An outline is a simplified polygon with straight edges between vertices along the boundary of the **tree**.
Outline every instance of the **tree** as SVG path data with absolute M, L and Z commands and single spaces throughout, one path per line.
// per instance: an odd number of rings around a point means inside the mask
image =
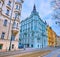
M 52 17 L 56 20 L 56 24 L 60 24 L 60 0 L 52 0 L 51 3 L 51 5 L 53 9 L 53 13 Z

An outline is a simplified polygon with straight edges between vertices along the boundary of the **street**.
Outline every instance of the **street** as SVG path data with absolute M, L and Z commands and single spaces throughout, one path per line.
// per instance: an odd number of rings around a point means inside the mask
M 31 57 L 32 56 L 35 57 L 35 55 L 38 56 L 40 56 L 40 53 L 42 55 L 46 55 L 50 52 L 57 49 L 58 48 L 53 48 L 49 47 L 47 48 L 38 49 L 30 48 L 26 48 L 25 50 L 23 49 L 16 51 L 3 52 L 0 52 L 0 57 L 20 57 L 18 56 L 22 57 L 20 56 L 27 57 L 28 56 Z M 27 56 L 26 56 L 26 55 L 27 55 Z M 31 56 L 30 56 L 30 55 L 31 55 Z
M 45 56 L 43 57 L 60 57 L 60 49 L 59 49 L 52 51 L 52 52 Z

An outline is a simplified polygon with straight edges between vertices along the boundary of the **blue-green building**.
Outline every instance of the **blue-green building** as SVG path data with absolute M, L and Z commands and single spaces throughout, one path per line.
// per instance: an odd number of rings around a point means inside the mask
M 19 46 L 21 44 L 25 46 L 26 47 L 39 48 L 47 47 L 48 43 L 47 37 L 47 33 L 46 28 L 47 30 L 47 26 L 46 22 L 43 22 L 40 17 L 38 11 L 37 13 L 36 8 L 34 4 L 33 10 L 34 11 L 32 11 L 30 16 L 24 20 L 21 21 L 20 32 L 20 39 Z

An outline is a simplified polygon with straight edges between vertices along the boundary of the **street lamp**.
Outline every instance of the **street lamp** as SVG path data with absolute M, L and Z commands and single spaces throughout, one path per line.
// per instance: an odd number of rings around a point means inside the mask
M 11 11 L 10 20 L 8 32 L 7 38 L 9 38 L 10 28 L 11 24 L 12 14 L 14 6 L 14 0 L 13 1 L 13 5 Z M 11 38 L 10 41 L 9 52 L 11 49 Z
M 13 23 L 12 28 L 13 31 L 13 28 L 17 28 L 17 27 L 15 23 L 17 17 L 16 15 Z M 14 35 L 12 30 L 11 37 L 10 41 L 9 52 L 11 49 L 11 45 L 13 36 L 12 38 L 13 34 Z M 18 17 L 20 14 L 21 13 L 18 13 Z M 16 27 L 14 27 L 15 25 Z

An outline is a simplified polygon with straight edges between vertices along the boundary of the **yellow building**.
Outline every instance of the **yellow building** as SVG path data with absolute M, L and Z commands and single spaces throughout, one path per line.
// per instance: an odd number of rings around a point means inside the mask
M 17 50 L 18 48 L 19 32 L 19 31 L 20 27 L 19 29 L 20 17 L 21 11 L 23 0 L 18 1 L 16 0 L 0 0 L 0 51 L 4 51 L 13 50 Z
M 57 45 L 55 46 L 60 47 L 60 36 L 56 36 L 57 40 Z
M 48 26 L 47 28 L 48 36 L 48 46 L 55 47 L 56 45 L 56 34 L 52 29 L 52 28 Z

